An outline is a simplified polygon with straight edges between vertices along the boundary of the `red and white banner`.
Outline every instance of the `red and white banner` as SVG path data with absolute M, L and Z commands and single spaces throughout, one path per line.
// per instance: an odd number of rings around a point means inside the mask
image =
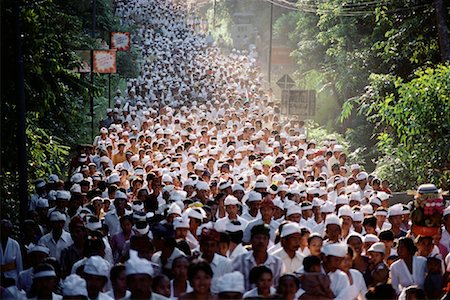
M 118 51 L 128 51 L 130 48 L 130 33 L 128 32 L 112 32 L 111 35 L 111 47 L 112 49 L 116 49 Z
M 99 73 L 116 73 L 116 52 L 115 48 L 110 50 L 94 50 L 93 53 L 93 68 L 94 72 Z

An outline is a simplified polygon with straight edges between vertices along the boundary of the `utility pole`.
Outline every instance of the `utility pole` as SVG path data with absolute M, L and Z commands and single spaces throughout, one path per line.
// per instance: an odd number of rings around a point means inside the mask
M 216 26 L 216 0 L 213 0 L 213 30 Z
M 270 21 L 269 40 L 269 45 L 268 64 L 268 78 L 269 86 L 271 86 L 271 67 L 272 61 L 271 63 L 272 55 L 272 43 L 273 25 L 273 3 L 270 3 Z
M 18 191 L 20 207 L 20 211 L 19 213 L 21 221 L 25 220 L 28 207 L 28 186 L 27 153 L 26 142 L 27 144 L 26 127 L 26 110 L 24 68 L 22 45 L 21 28 L 20 5 L 20 1 L 13 1 L 13 13 L 15 17 L 15 41 L 16 47 L 17 79 L 17 113 L 18 121 L 17 136 L 18 158 L 18 187 L 19 191 Z
M 91 125 L 91 141 L 93 141 L 94 137 L 94 87 L 93 89 L 94 83 L 94 67 L 93 50 L 91 50 L 91 69 L 90 78 L 91 82 L 90 93 L 90 103 Z M 95 37 L 96 25 L 96 0 L 92 0 L 92 29 L 91 36 L 94 40 Z
M 437 25 L 439 40 L 442 63 L 450 60 L 450 45 L 449 34 L 447 24 L 445 18 L 445 14 L 446 14 L 444 5 L 443 0 L 434 0 L 434 4 L 436 12 L 436 17 Z

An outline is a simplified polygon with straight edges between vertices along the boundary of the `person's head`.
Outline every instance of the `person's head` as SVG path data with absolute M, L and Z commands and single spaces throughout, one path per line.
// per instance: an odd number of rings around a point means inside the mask
M 425 291 L 418 286 L 416 285 L 411 285 L 413 286 L 406 287 L 404 291 L 403 292 L 405 296 L 405 299 L 410 300 L 416 300 L 423 299 L 427 299 L 426 294 L 425 296 Z
M 347 253 L 341 262 L 340 267 L 339 267 L 342 271 L 347 272 L 349 271 L 353 264 L 353 259 L 354 253 L 352 247 L 348 247 Z
M 298 278 L 295 275 L 291 274 L 284 274 L 279 278 L 278 285 L 277 293 L 283 297 L 283 299 L 294 299 L 294 295 L 296 294 L 300 287 L 300 282 Z
M 170 288 L 170 282 L 169 278 L 165 275 L 162 274 L 157 276 L 153 279 L 152 287 L 152 291 L 157 294 L 161 295 L 167 298 L 170 298 L 171 293 Z
M 202 294 L 208 294 L 210 290 L 212 277 L 213 277 L 213 272 L 211 266 L 204 260 L 195 260 L 191 262 L 188 268 L 188 279 L 192 288 L 195 293 Z
M 305 257 L 303 261 L 303 267 L 305 272 L 314 273 L 319 273 L 321 270 L 321 260 L 319 256 L 312 255 L 308 255 L 310 256 Z
M 57 276 L 55 271 L 52 265 L 46 263 L 42 263 L 37 266 L 33 271 L 33 281 L 31 291 L 32 289 L 32 293 L 39 297 L 47 298 L 51 298 L 52 292 L 56 290 L 57 284 Z
M 211 262 L 215 254 L 219 251 L 220 235 L 216 230 L 212 229 L 203 229 L 200 238 L 200 250 L 202 253 L 202 258 L 203 258 L 209 262 Z
M 378 236 L 380 241 L 384 243 L 387 249 L 389 249 L 392 247 L 394 240 L 394 235 L 392 231 L 388 230 L 384 230 L 380 232 Z
M 137 299 L 149 299 L 151 296 L 152 291 L 151 291 L 154 274 L 153 266 L 150 261 L 144 258 L 138 257 L 138 253 L 136 251 L 130 250 L 130 258 L 126 261 L 125 266 L 127 288 L 131 293 L 132 298 Z
M 30 262 L 32 267 L 36 267 L 44 261 L 49 255 L 50 251 L 47 247 L 39 245 L 35 245 L 29 249 L 27 253 L 28 257 L 28 261 Z
M 119 290 L 123 292 L 125 292 L 127 288 L 126 281 L 125 266 L 122 264 L 118 264 L 111 268 L 110 275 L 111 284 L 113 288 L 113 290 Z
M 374 265 L 375 266 L 382 262 L 384 258 L 385 254 L 385 247 L 384 243 L 380 242 L 376 242 L 367 250 L 367 254 L 369 258 L 370 263 Z
M 244 283 L 244 278 L 241 272 L 236 271 L 234 272 L 228 273 L 219 278 L 216 283 L 216 287 L 218 299 L 225 300 L 241 300 L 245 290 Z
M 318 256 L 320 256 L 321 250 L 323 243 L 323 239 L 320 235 L 316 234 L 313 234 L 309 236 L 308 241 L 308 247 L 310 251 L 311 255 Z
M 355 256 L 360 256 L 362 253 L 363 248 L 362 250 L 363 243 L 362 239 L 360 235 L 352 234 L 347 239 L 347 244 L 351 247 L 354 252 Z
M 428 274 L 442 274 L 442 262 L 439 258 L 435 257 L 428 257 L 427 260 L 427 268 Z
M 416 238 L 416 245 L 418 250 L 418 254 L 419 256 L 428 257 L 431 253 L 433 249 L 434 245 L 433 242 L 433 238 L 434 237 L 421 235 Z
M 268 226 L 264 224 L 254 226 L 251 230 L 251 238 L 252 250 L 255 252 L 266 252 L 269 243 L 270 237 L 270 229 Z
M 90 256 L 87 260 L 84 266 L 84 272 L 82 277 L 86 280 L 88 294 L 90 298 L 94 298 L 98 297 L 99 293 L 102 292 L 105 285 L 108 281 L 108 278 L 110 274 L 110 265 L 106 260 L 99 256 Z
M 123 233 L 127 234 L 131 233 L 133 225 L 133 217 L 130 215 L 125 215 L 120 218 L 120 226 L 123 232 Z
M 362 224 L 367 234 L 376 234 L 376 232 L 377 220 L 375 216 L 369 216 L 365 217 Z
M 397 253 L 400 259 L 408 259 L 412 257 L 417 252 L 417 248 L 414 242 L 411 238 L 403 237 L 401 238 L 400 238 L 398 242 Z
M 391 284 L 381 284 L 377 285 L 368 291 L 365 296 L 368 300 L 383 299 L 388 300 L 392 300 L 397 299 L 397 295 L 395 290 Z
M 262 265 L 264 266 L 257 266 L 252 268 L 249 275 L 249 279 L 251 284 L 255 284 L 259 291 L 264 292 L 269 292 L 271 287 L 273 283 L 273 274 L 271 270 L 271 269 L 266 266 Z
M 297 223 L 293 223 L 289 222 L 288 224 L 284 225 L 282 230 L 281 233 L 281 246 L 284 248 L 286 252 L 291 253 L 295 253 L 300 247 L 301 236 L 300 227 Z
M 87 236 L 87 231 L 85 227 L 85 225 L 83 221 L 79 216 L 74 216 L 71 220 L 69 224 L 69 229 L 72 239 L 74 243 L 78 243 L 86 240 Z
M 175 279 L 178 279 L 182 281 L 186 281 L 188 277 L 188 273 L 187 272 L 189 264 L 189 259 L 185 256 L 179 256 L 173 260 L 172 267 L 172 273 Z
M 322 257 L 323 262 L 323 266 L 327 272 L 333 272 L 340 268 L 342 262 L 346 256 L 348 251 L 348 246 L 344 244 L 336 243 L 332 244 L 328 244 L 323 247 L 322 252 L 323 256 Z

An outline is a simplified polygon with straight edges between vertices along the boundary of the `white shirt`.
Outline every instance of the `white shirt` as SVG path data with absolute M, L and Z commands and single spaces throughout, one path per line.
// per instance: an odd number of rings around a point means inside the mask
M 8 237 L 6 244 L 5 251 L 3 251 L 3 245 L 0 245 L 0 263 L 3 269 L 4 265 L 9 265 L 12 269 L 3 273 L 6 278 L 13 278 L 17 282 L 18 275 L 23 269 L 22 256 L 19 244 L 16 240 Z
M 235 259 L 235 258 L 244 253 L 246 253 L 249 251 L 241 244 L 243 243 L 240 243 L 234 248 L 233 252 L 230 253 L 230 250 L 227 250 L 227 258 L 229 258 L 231 260 Z
M 391 284 L 399 295 L 403 289 L 408 287 L 412 285 L 418 285 L 422 290 L 423 288 L 426 272 L 426 258 L 423 257 L 413 256 L 413 262 L 412 260 L 413 270 L 412 275 L 403 259 L 398 260 L 392 264 L 390 269 L 391 273 Z
M 355 269 L 351 269 L 348 271 L 350 271 L 352 278 L 353 283 L 354 284 L 350 285 L 349 293 L 350 299 L 366 300 L 365 294 L 367 293 L 367 287 L 362 274 L 361 273 L 361 272 Z
M 228 216 L 224 216 L 226 217 L 221 218 L 216 221 L 214 225 L 214 229 L 219 232 L 225 232 L 226 230 L 226 225 L 232 222 L 232 220 L 230 220 Z M 237 222 L 238 220 L 241 224 L 243 229 L 244 228 L 247 226 L 248 222 L 248 221 L 243 218 L 239 216 L 237 216 Z
M 50 249 L 50 254 L 48 255 L 54 257 L 59 261 L 60 261 L 60 257 L 62 250 L 72 245 L 73 243 L 72 239 L 69 233 L 64 230 L 63 230 L 60 238 L 56 242 L 53 238 L 52 231 L 46 235 L 42 236 L 38 243 L 38 244 L 43 245 Z
M 283 248 L 277 250 L 271 255 L 278 257 L 283 261 L 284 265 L 284 267 L 283 274 L 290 273 L 292 273 L 298 270 L 302 265 L 303 267 L 303 262 L 304 256 L 298 252 L 296 252 L 293 258 L 290 257 Z
M 210 264 L 211 267 L 213 272 L 213 276 L 214 278 L 218 278 L 224 275 L 224 274 L 231 273 L 233 270 L 231 260 L 223 256 L 216 253 L 211 263 Z
M 161 257 L 162 251 L 159 251 L 153 254 L 151 261 L 167 269 L 172 269 L 172 265 L 174 260 L 179 257 L 182 256 L 186 256 L 182 251 L 175 247 L 171 254 L 167 260 L 166 264 L 163 266 L 161 261 Z
M 243 296 L 244 300 L 245 298 L 249 298 L 260 297 L 259 293 L 257 288 L 253 288 L 244 294 Z M 270 294 L 272 295 L 276 293 L 276 289 L 274 287 L 270 287 Z
M 329 276 L 331 282 L 330 287 L 335 297 L 334 299 L 339 299 L 346 300 L 350 299 L 349 296 L 349 289 L 350 285 L 348 277 L 344 272 L 340 270 L 337 270 L 333 272 L 329 272 L 327 275 Z

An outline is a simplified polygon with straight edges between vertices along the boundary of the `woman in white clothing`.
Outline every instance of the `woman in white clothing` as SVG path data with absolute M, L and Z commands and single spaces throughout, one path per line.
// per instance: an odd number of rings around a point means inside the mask
M 399 259 L 391 265 L 391 283 L 397 294 L 401 293 L 403 289 L 416 284 L 419 288 L 423 289 L 424 282 L 426 274 L 426 258 L 417 256 L 415 256 L 417 249 L 412 239 L 408 238 L 400 238 L 398 244 L 397 252 L 399 257 Z
M 347 274 L 350 284 L 349 289 L 347 294 L 349 295 L 349 299 L 353 299 L 364 300 L 366 299 L 367 287 L 364 280 L 363 276 L 361 272 L 357 270 L 352 268 L 353 262 L 354 253 L 353 248 L 349 247 L 347 253 L 340 266 L 340 269 Z

